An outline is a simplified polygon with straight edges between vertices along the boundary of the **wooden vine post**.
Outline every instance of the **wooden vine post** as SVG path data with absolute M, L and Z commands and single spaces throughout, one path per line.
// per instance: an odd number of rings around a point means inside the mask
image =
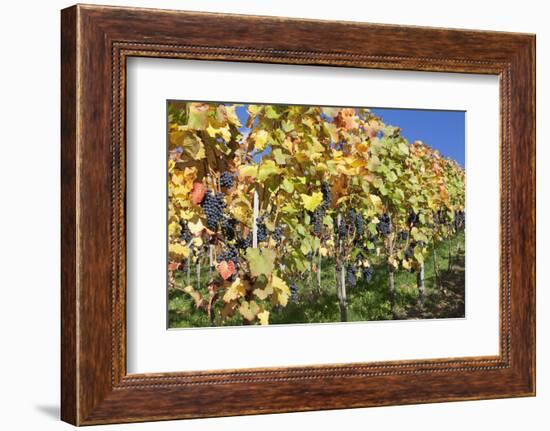
M 339 240 L 337 263 L 336 267 L 337 277 L 337 296 L 339 301 L 340 313 L 342 322 L 347 322 L 348 320 L 346 286 L 345 267 L 342 261 L 343 259 L 343 246 Z M 337 219 L 337 226 L 340 226 L 341 220 L 341 214 L 338 214 Z

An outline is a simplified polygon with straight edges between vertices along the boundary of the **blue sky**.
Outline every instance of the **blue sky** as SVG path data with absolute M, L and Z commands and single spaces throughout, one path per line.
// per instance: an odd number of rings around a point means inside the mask
M 440 151 L 443 156 L 454 158 L 463 168 L 465 165 L 465 111 L 459 111 L 425 110 L 405 109 L 372 108 L 371 112 L 380 117 L 387 124 L 400 127 L 403 135 L 410 142 L 416 140 L 420 140 L 431 147 Z
M 463 168 L 465 164 L 465 111 L 426 110 L 410 109 L 378 108 L 371 108 L 371 112 L 380 117 L 386 124 L 399 127 L 404 137 L 411 143 L 416 140 L 420 140 L 431 147 L 440 151 L 443 156 L 454 158 Z M 237 114 L 243 125 L 247 122 L 246 105 L 237 108 Z M 249 130 L 244 127 L 240 130 L 245 133 Z

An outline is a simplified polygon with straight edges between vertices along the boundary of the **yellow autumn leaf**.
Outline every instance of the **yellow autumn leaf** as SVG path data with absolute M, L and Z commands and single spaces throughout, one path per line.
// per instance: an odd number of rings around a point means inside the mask
M 211 126 L 208 126 L 206 130 L 209 136 L 215 139 L 218 135 L 222 137 L 226 142 L 230 141 L 231 137 L 230 129 L 228 125 L 225 126 L 220 128 L 215 128 Z
M 268 325 L 269 323 L 269 311 L 265 310 L 261 312 L 257 315 L 261 325 Z
M 282 171 L 281 170 L 274 160 L 267 160 L 262 162 L 259 168 L 258 175 L 258 179 L 262 182 L 266 180 L 269 176 L 280 173 Z
M 223 297 L 224 302 L 229 302 L 245 295 L 246 294 L 246 290 L 240 279 L 241 278 L 237 278 L 226 291 Z
M 239 309 L 240 314 L 246 319 L 250 321 L 254 320 L 257 315 L 260 311 L 260 308 L 256 302 L 252 300 L 253 301 L 247 302 L 249 301 L 243 301 L 240 306 Z
M 180 224 L 176 221 L 171 221 L 168 226 L 168 230 L 169 236 L 173 236 L 177 235 L 180 231 Z
M 369 198 L 374 207 L 379 211 L 381 211 L 383 208 L 382 202 L 380 197 L 376 195 L 370 193 Z
M 230 209 L 231 213 L 235 219 L 244 224 L 245 224 L 250 220 L 251 214 L 250 207 L 243 202 L 239 202 L 239 203 L 233 205 Z
M 226 113 L 228 121 L 236 127 L 238 128 L 242 127 L 238 117 L 236 113 L 236 109 L 237 105 L 234 105 L 230 106 L 225 106 Z
M 271 285 L 268 285 L 267 287 L 263 289 L 259 288 L 254 289 L 253 292 L 260 300 L 264 300 L 270 295 L 273 293 L 273 289 Z
M 254 132 L 253 136 L 254 140 L 254 145 L 257 150 L 262 151 L 264 150 L 267 142 L 268 136 L 269 136 L 267 131 L 265 130 L 260 130 L 255 132 Z
M 169 245 L 169 254 L 174 257 L 177 258 L 186 258 L 190 255 L 190 251 L 188 247 L 178 243 L 173 243 Z
M 180 218 L 181 218 L 188 221 L 189 220 L 190 220 L 196 215 L 193 212 L 185 210 L 182 209 L 179 213 Z
M 328 255 L 328 249 L 325 247 L 320 247 L 319 251 L 321 255 L 322 256 L 324 257 Z
M 244 178 L 248 177 L 255 178 L 257 174 L 258 171 L 257 166 L 253 165 L 244 165 L 239 167 L 239 176 Z
M 312 212 L 320 205 L 323 199 L 323 194 L 320 192 L 314 192 L 311 196 L 306 194 L 300 194 L 305 209 Z
M 277 276 L 274 273 L 271 279 L 270 285 L 273 289 L 277 303 L 284 307 L 288 302 L 288 298 L 290 297 L 291 293 L 289 288 L 285 281 Z

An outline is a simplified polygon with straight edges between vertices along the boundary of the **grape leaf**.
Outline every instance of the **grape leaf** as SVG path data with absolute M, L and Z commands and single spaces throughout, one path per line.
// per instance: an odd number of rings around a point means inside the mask
M 204 184 L 199 182 L 195 182 L 192 189 L 191 194 L 191 200 L 194 205 L 196 205 L 200 204 L 203 200 L 206 192 L 206 188 Z
M 259 312 L 260 312 L 260 308 L 256 302 L 252 300 L 253 301 L 243 301 L 240 306 L 239 309 L 240 314 L 246 319 L 250 321 L 253 321 L 256 317 Z
M 291 294 L 290 289 L 284 280 L 280 278 L 274 274 L 271 279 L 270 285 L 275 293 L 275 297 L 277 304 L 281 305 L 281 306 L 285 307 Z
M 190 255 L 190 251 L 188 247 L 178 243 L 174 243 L 169 245 L 169 251 L 170 255 L 174 257 L 176 259 L 186 258 Z
M 311 195 L 303 194 L 300 195 L 305 209 L 312 212 L 320 205 L 323 200 L 323 194 L 320 192 L 315 192 Z
M 264 150 L 269 136 L 268 132 L 265 130 L 260 130 L 251 135 L 254 140 L 254 146 L 257 150 L 262 151 Z
M 207 126 L 207 119 L 209 107 L 209 103 L 188 103 L 189 110 L 188 127 L 191 129 L 201 130 L 205 130 Z
M 269 323 L 269 315 L 270 315 L 269 311 L 265 310 L 257 314 L 257 318 L 258 318 L 261 325 L 268 325 Z
M 273 272 L 274 268 L 274 263 L 276 255 L 274 250 L 269 249 L 265 248 L 248 248 L 246 252 L 246 259 L 248 263 L 250 268 L 250 272 L 253 277 L 257 277 L 261 275 L 269 275 Z
M 259 181 L 264 182 L 269 176 L 280 173 L 280 169 L 275 163 L 273 160 L 267 160 L 262 162 L 259 168 L 258 175 L 258 177 Z
M 224 302 L 229 302 L 246 295 L 246 288 L 238 277 L 230 286 L 226 291 L 223 297 Z
M 217 268 L 218 272 L 224 280 L 227 280 L 236 272 L 234 262 L 230 260 L 231 261 L 222 261 L 218 264 Z

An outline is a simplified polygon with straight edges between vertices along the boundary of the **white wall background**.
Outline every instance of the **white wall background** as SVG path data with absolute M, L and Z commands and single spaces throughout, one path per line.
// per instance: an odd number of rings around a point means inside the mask
M 57 419 L 59 407 L 59 180 L 59 10 L 72 3 L 65 1 L 48 1 L 4 2 L 0 16 L 2 63 L 0 67 L 0 203 L 0 322 L 2 351 L 0 355 L 0 427 L 7 430 L 34 429 L 43 431 L 71 429 Z M 550 241 L 550 229 L 545 228 L 543 220 L 550 215 L 550 199 L 542 186 L 550 184 L 550 170 L 542 168 L 550 164 L 550 150 L 542 144 L 547 141 L 550 129 L 544 119 L 550 116 L 549 88 L 550 15 L 545 9 L 545 2 L 539 0 L 495 1 L 464 0 L 452 2 L 419 0 L 357 1 L 320 1 L 273 0 L 255 1 L 192 0 L 184 1 L 154 0 L 106 1 L 100 3 L 136 6 L 388 23 L 527 32 L 537 33 L 537 67 L 538 215 L 538 320 L 538 394 L 536 398 L 515 399 L 258 416 L 98 427 L 94 429 L 176 430 L 214 430 L 345 429 L 465 430 L 486 427 L 503 431 L 520 429 L 545 430 L 550 423 L 550 348 L 547 310 L 550 305 L 550 297 L 544 292 L 546 251 L 544 244 Z

